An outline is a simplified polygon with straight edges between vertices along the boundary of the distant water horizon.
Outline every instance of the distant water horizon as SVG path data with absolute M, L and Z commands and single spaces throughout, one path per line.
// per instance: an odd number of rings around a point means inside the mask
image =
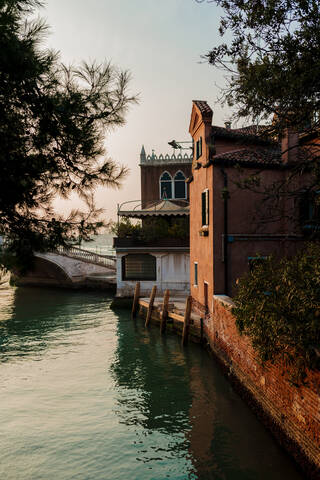
M 113 239 L 114 235 L 111 233 L 103 233 L 105 234 L 93 235 L 90 241 L 81 241 L 81 248 L 91 251 L 100 255 L 115 255 L 115 251 L 113 247 Z

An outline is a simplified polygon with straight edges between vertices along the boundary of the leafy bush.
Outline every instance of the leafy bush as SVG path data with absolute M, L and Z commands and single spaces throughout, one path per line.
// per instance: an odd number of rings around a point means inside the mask
M 171 222 L 163 218 L 153 218 L 144 220 L 143 224 L 133 224 L 129 218 L 124 217 L 118 224 L 114 223 L 111 228 L 111 232 L 120 238 L 131 238 L 138 239 L 142 241 L 153 241 L 160 238 L 185 238 L 189 237 L 189 218 L 178 218 Z
M 120 238 L 124 238 L 128 237 L 133 238 L 140 238 L 141 230 L 141 224 L 133 224 L 130 220 L 129 218 L 123 217 L 119 223 L 114 222 L 111 226 L 110 230 L 112 234 Z
M 273 363 L 281 359 L 289 368 L 290 374 L 289 379 L 297 385 L 305 382 L 308 370 L 320 370 L 320 244 L 312 244 L 291 259 L 283 258 L 282 260 L 271 258 L 257 264 L 253 271 L 239 281 L 233 312 L 236 318 L 236 323 L 240 333 L 248 335 L 262 362 L 269 361 Z

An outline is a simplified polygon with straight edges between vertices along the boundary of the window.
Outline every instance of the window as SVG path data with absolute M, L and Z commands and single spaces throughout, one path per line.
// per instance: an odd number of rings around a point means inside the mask
M 165 172 L 161 175 L 160 180 L 160 198 L 163 199 L 171 199 L 172 197 L 172 179 L 171 175 L 167 172 Z
M 309 231 L 315 230 L 319 228 L 320 220 L 320 191 L 311 191 L 309 192 L 304 192 L 301 197 L 300 202 L 300 217 L 301 225 L 304 230 Z
M 208 294 L 208 283 L 206 282 L 204 282 L 204 301 L 205 313 L 207 314 L 209 311 Z
M 175 176 L 174 179 L 174 198 L 177 199 L 185 199 L 186 197 L 186 187 L 185 178 L 184 174 L 180 171 L 178 171 Z
M 156 257 L 149 254 L 128 254 L 122 258 L 122 280 L 156 280 Z
M 208 189 L 204 191 L 203 191 L 201 196 L 202 210 L 202 226 L 208 226 L 209 224 L 209 191 Z
M 249 269 L 250 273 L 251 272 L 257 267 L 262 264 L 267 260 L 267 256 L 254 256 L 252 257 L 248 257 Z
M 199 139 L 196 143 L 196 159 L 200 158 L 202 154 L 202 137 L 199 137 Z
M 198 286 L 198 263 L 196 262 L 194 262 L 194 286 Z

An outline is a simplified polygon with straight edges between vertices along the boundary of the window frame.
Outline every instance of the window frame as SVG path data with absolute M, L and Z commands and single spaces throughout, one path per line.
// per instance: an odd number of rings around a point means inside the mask
M 198 160 L 202 155 L 202 136 L 200 136 L 198 140 L 196 142 L 196 160 Z
M 129 253 L 121 257 L 121 280 L 124 281 L 157 281 L 157 257 L 151 254 L 147 253 Z M 149 276 L 151 277 L 145 278 L 138 274 L 131 276 L 133 277 L 128 277 L 126 274 L 126 260 L 129 256 L 131 257 L 136 256 L 152 258 L 153 263 L 152 268 L 153 269 L 152 274 L 154 274 Z
M 299 204 L 299 222 L 301 227 L 303 231 L 309 231 L 315 230 L 318 223 L 320 219 L 320 206 L 319 202 L 320 198 L 320 190 L 314 190 L 312 191 L 305 191 L 300 195 Z
M 207 188 L 201 192 L 201 221 L 202 227 L 208 227 L 210 222 L 209 216 L 210 212 L 209 205 L 209 189 Z
M 174 193 L 173 190 L 174 185 L 173 182 L 173 178 L 171 174 L 166 170 L 162 172 L 159 178 L 159 194 L 160 200 L 167 200 L 174 199 L 173 194 Z M 169 180 L 162 180 L 162 178 L 164 174 L 168 174 L 170 176 L 171 180 L 170 179 L 171 187 L 171 196 L 169 197 L 162 197 L 162 191 L 161 187 L 162 183 L 169 183 Z
M 198 262 L 194 262 L 194 281 L 193 285 L 194 287 L 198 287 L 199 283 L 198 282 Z
M 187 197 L 187 190 L 186 177 L 184 173 L 182 170 L 178 170 L 175 174 L 173 178 L 173 194 L 174 194 L 172 198 L 178 200 L 185 200 Z M 184 179 L 183 181 L 184 185 L 184 197 L 176 197 L 175 187 L 175 183 L 177 182 L 181 182 L 182 184 L 182 180 L 176 180 L 176 176 L 180 173 L 183 175 Z
M 253 272 L 254 269 L 260 264 L 268 260 L 269 257 L 266 255 L 256 255 L 254 256 L 248 256 L 247 258 L 248 262 L 249 272 Z

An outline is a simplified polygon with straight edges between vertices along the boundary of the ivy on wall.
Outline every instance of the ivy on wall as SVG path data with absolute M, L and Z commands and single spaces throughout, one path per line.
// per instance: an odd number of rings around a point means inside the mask
M 268 361 L 275 363 L 280 360 L 288 367 L 289 379 L 293 384 L 298 385 L 305 384 L 308 370 L 320 370 L 320 244 L 313 243 L 292 258 L 275 259 L 271 257 L 257 263 L 249 274 L 239 280 L 237 294 L 234 300 L 235 306 L 233 310 L 240 333 L 250 337 L 253 347 L 257 352 L 262 362 Z

